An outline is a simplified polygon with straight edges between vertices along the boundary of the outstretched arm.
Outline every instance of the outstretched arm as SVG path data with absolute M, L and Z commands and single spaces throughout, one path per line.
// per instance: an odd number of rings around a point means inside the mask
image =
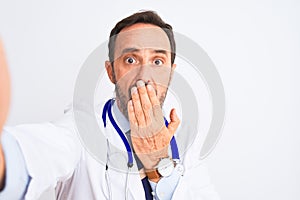
M 3 135 L 3 126 L 5 122 L 6 118 L 8 112 L 10 91 L 9 84 L 9 78 L 8 69 L 5 57 L 4 50 L 1 40 L 0 41 L 0 192 L 0 199 L 14 199 L 23 197 L 24 193 L 26 189 L 30 179 L 28 174 L 26 168 L 23 156 L 17 143 L 15 139 L 11 135 L 7 133 Z
M 5 122 L 8 110 L 9 102 L 9 80 L 7 64 L 5 58 L 4 51 L 1 39 L 0 40 L 0 139 L 3 125 Z M 5 160 L 3 151 L 2 147 L 1 138 L 0 141 L 0 189 L 2 189 L 4 185 L 5 171 Z
M 53 183 L 66 180 L 71 177 L 80 159 L 81 153 L 81 146 L 76 134 L 77 133 L 71 112 L 66 113 L 61 119 L 51 122 L 47 122 L 36 124 L 27 124 L 3 128 L 8 111 L 9 101 L 9 81 L 8 70 L 1 41 L 0 42 L 0 181 L 1 185 L 0 194 L 0 199 L 23 199 L 24 196 L 29 199 L 38 199 L 42 193 L 51 187 L 54 187 Z

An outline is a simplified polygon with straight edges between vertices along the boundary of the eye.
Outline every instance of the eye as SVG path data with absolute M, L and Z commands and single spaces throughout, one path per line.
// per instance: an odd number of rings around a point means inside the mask
M 163 63 L 164 62 L 160 59 L 155 59 L 154 62 L 155 65 L 162 65 Z
M 136 61 L 133 57 L 130 57 L 126 58 L 125 62 L 129 64 L 133 64 L 137 62 Z

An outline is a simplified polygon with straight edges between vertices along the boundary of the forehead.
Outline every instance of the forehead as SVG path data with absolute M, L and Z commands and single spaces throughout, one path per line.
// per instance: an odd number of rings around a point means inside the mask
M 122 51 L 127 48 L 146 49 L 150 49 L 170 51 L 171 47 L 170 48 L 170 43 L 167 35 L 164 30 L 157 26 L 151 24 L 147 24 L 139 23 L 125 28 L 116 36 L 115 49 L 115 59 L 120 56 Z

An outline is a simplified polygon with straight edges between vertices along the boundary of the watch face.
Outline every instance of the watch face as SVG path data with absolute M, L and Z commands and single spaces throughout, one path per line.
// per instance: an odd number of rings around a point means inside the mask
M 157 167 L 158 169 L 159 174 L 164 177 L 171 175 L 174 169 L 174 165 L 173 161 L 169 158 L 166 158 L 162 159 L 159 163 Z

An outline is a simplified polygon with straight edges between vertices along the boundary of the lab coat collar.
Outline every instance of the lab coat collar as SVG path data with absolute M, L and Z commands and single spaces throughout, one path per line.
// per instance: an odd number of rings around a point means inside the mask
M 112 112 L 113 116 L 117 123 L 119 127 L 122 131 L 124 134 L 130 130 L 130 124 L 126 117 L 123 114 L 120 110 L 116 102 L 115 102 L 112 107 Z

